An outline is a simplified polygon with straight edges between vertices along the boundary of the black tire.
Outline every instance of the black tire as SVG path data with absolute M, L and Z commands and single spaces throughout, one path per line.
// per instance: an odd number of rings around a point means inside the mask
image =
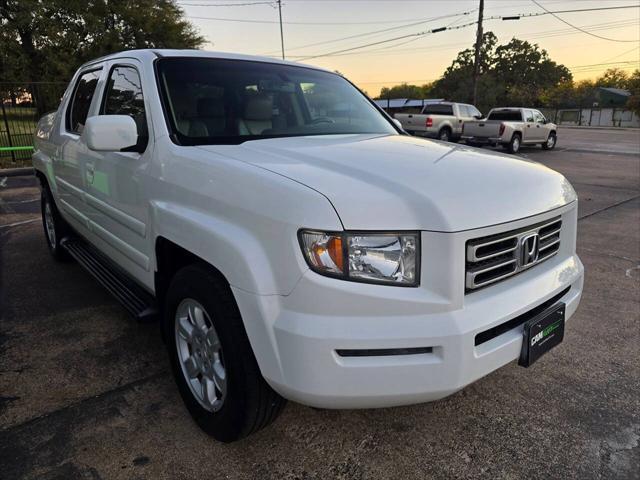
M 516 154 L 520 151 L 521 143 L 521 138 L 520 134 L 516 133 L 514 133 L 509 143 L 505 145 L 505 147 L 508 151 L 508 152 L 512 154 Z
M 452 140 L 452 134 L 451 130 L 447 127 L 443 127 L 438 133 L 438 140 L 447 142 L 451 142 Z
M 262 376 L 245 331 L 240 313 L 232 293 L 226 281 L 212 268 L 204 264 L 194 264 L 177 271 L 170 284 L 165 299 L 163 329 L 176 383 L 187 409 L 201 429 L 221 442 L 233 442 L 265 427 L 275 420 L 287 402 L 269 386 Z M 176 337 L 176 311 L 184 299 L 193 299 L 201 305 L 213 326 L 221 345 L 226 381 L 226 392 L 218 411 L 211 411 L 204 408 L 191 390 L 181 366 Z
M 62 239 L 69 235 L 70 229 L 68 225 L 61 216 L 57 208 L 51 192 L 48 186 L 44 184 L 41 189 L 41 206 L 43 230 L 49 251 L 55 260 L 62 262 L 68 262 L 71 258 L 67 251 L 62 247 L 60 243 Z
M 541 144 L 543 150 L 551 150 L 555 148 L 557 141 L 557 137 L 555 132 L 550 132 L 547 140 L 548 141 Z

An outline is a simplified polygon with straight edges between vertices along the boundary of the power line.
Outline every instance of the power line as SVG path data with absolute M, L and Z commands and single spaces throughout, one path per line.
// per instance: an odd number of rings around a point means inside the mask
M 412 21 L 414 25 L 422 23 L 430 19 L 425 19 L 418 21 L 414 19 L 406 19 L 402 20 L 371 21 L 351 22 L 308 22 L 286 21 L 282 24 L 291 25 L 320 26 L 347 25 L 374 25 L 385 24 L 404 23 L 408 21 Z M 230 22 L 249 23 L 274 24 L 279 24 L 279 21 L 274 21 L 254 19 L 227 18 L 215 17 L 191 16 L 186 16 L 186 18 L 205 20 L 222 21 Z M 447 18 L 455 15 L 448 15 L 437 18 Z
M 443 27 L 405 35 L 388 39 L 357 46 L 336 51 L 319 54 L 310 55 L 299 58 L 302 60 L 307 60 L 339 54 L 368 47 L 382 44 L 413 37 L 420 37 L 428 34 L 437 33 L 447 30 L 461 29 L 469 26 L 477 24 L 477 20 L 466 24 L 458 25 L 454 27 Z M 541 16 L 556 13 L 554 12 L 544 12 L 538 13 L 524 14 L 516 16 L 509 16 L 505 18 L 511 19 L 525 17 Z M 640 5 L 636 6 L 618 7 L 603 7 L 596 9 L 578 9 L 572 11 L 582 11 L 587 10 L 591 11 L 596 10 L 605 10 L 625 8 L 640 8 Z M 504 16 L 493 16 L 485 18 L 485 20 L 489 20 L 504 19 Z
M 283 22 L 284 24 L 293 25 L 304 25 L 308 26 L 315 25 L 319 26 L 334 25 L 365 25 L 380 24 L 401 23 L 407 20 L 394 20 L 392 21 L 386 20 L 384 21 L 372 21 L 350 22 L 303 22 L 293 21 Z M 261 20 L 255 19 L 233 18 L 212 17 L 204 16 L 186 16 L 186 18 L 217 21 L 245 23 L 270 24 L 279 24 L 278 21 Z M 552 13 L 590 12 L 594 11 L 623 9 L 636 8 L 640 8 L 638 5 L 632 5 L 628 6 L 604 7 L 555 11 Z M 541 13 L 534 13 L 515 15 L 521 18 L 526 18 L 536 16 L 547 15 L 546 11 Z
M 323 57 L 330 56 L 337 54 L 365 48 L 369 46 L 373 46 L 412 37 L 417 37 L 440 32 L 447 30 L 453 30 L 465 28 L 472 25 L 474 25 L 478 22 L 475 21 L 460 25 L 453 27 L 441 27 L 405 35 L 375 42 L 367 44 L 344 49 L 323 54 L 319 54 L 302 57 L 301 60 L 306 60 Z
M 402 52 L 434 51 L 436 50 L 451 49 L 461 47 L 468 46 L 468 42 L 461 42 L 420 47 L 400 49 L 396 48 L 397 47 L 426 37 L 417 37 L 397 44 L 363 51 L 338 54 L 330 56 L 375 55 L 395 55 Z M 563 29 L 546 30 L 537 32 L 521 37 L 524 40 L 535 40 L 580 33 L 572 29 L 567 28 Z M 583 26 L 594 30 L 605 30 L 633 25 L 640 25 L 640 21 L 636 20 L 627 20 L 623 21 L 609 22 Z M 289 55 L 289 58 L 294 58 L 298 59 L 305 58 L 305 55 Z M 627 51 L 615 58 L 631 52 Z M 630 50 L 632 51 L 640 47 L 640 46 Z
M 533 3 L 543 10 L 548 14 L 552 15 L 553 17 L 578 31 L 597 38 L 609 41 L 626 43 L 629 42 L 637 42 L 637 40 L 624 40 L 614 39 L 597 35 L 590 32 L 582 29 L 568 22 L 555 14 L 558 13 L 564 13 L 559 11 L 557 12 L 552 12 L 548 10 L 535 0 L 532 0 Z
M 468 15 L 471 11 L 467 12 L 463 12 L 458 14 L 453 14 L 423 19 L 419 21 L 403 25 L 357 34 L 330 40 L 322 41 L 289 48 L 289 50 L 295 50 L 312 46 L 315 46 L 338 42 L 355 38 L 374 35 L 399 29 L 407 28 L 437 20 L 448 18 Z M 273 53 L 273 51 L 264 53 L 267 55 Z

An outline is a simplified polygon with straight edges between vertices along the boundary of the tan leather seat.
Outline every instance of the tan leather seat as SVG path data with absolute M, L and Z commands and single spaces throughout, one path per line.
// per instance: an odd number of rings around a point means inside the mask
M 221 98 L 200 98 L 197 103 L 197 108 L 198 120 L 204 124 L 207 130 L 209 136 L 222 135 L 226 129 L 226 118 L 224 104 L 224 100 Z
M 257 95 L 246 98 L 243 116 L 238 122 L 238 131 L 240 135 L 261 135 L 264 131 L 273 128 L 272 118 L 273 112 L 273 102 L 271 97 L 264 95 Z

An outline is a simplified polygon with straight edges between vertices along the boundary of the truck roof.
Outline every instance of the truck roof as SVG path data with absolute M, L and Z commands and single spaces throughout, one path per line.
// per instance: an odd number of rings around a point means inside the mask
M 538 110 L 537 108 L 533 107 L 496 107 L 491 109 L 492 111 L 495 110 L 519 110 L 523 109 L 532 110 Z
M 149 61 L 156 58 L 175 57 L 226 59 L 252 61 L 267 63 L 273 63 L 286 65 L 299 66 L 334 73 L 329 70 L 311 65 L 279 59 L 277 58 L 253 55 L 249 55 L 226 52 L 209 51 L 193 49 L 137 49 L 135 50 L 127 50 L 118 52 L 94 59 L 83 64 L 82 67 L 109 60 L 121 58 L 133 58 L 142 61 Z

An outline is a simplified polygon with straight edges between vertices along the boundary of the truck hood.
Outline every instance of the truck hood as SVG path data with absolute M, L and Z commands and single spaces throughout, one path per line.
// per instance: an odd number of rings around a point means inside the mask
M 425 230 L 449 232 L 478 228 L 511 221 L 542 213 L 562 206 L 575 200 L 575 192 L 567 180 L 560 174 L 540 164 L 522 159 L 464 146 L 399 135 L 330 135 L 256 140 L 233 146 L 216 145 L 199 147 L 219 154 L 229 156 L 276 173 L 308 186 L 326 196 L 336 210 L 346 230 Z

